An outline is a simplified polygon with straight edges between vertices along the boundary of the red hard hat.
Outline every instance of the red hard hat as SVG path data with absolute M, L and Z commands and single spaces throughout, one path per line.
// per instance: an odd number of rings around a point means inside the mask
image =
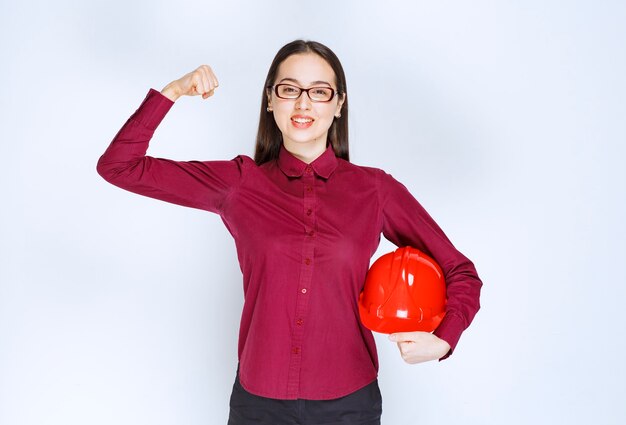
M 410 247 L 404 247 L 383 255 L 373 263 L 368 272 L 364 288 L 359 298 L 359 310 L 362 323 L 370 330 L 386 334 L 398 332 L 423 331 L 432 332 L 439 324 L 445 315 L 446 287 L 442 270 L 434 260 L 417 249 Z

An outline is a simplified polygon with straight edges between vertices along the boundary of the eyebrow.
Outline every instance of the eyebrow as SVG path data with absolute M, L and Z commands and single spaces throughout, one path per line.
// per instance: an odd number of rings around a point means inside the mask
M 302 85 L 302 83 L 296 79 L 292 78 L 284 78 L 278 82 L 281 83 L 284 81 L 288 81 L 293 82 L 297 84 Z M 312 86 L 318 84 L 325 84 L 329 86 L 331 86 L 331 84 L 326 81 L 321 81 L 317 80 L 319 81 L 312 81 L 310 85 Z

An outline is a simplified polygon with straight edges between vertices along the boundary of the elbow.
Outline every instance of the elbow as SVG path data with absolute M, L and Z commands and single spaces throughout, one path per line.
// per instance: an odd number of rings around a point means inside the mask
M 118 161 L 113 161 L 104 154 L 98 161 L 96 165 L 96 171 L 104 180 L 113 185 L 124 189 L 131 190 L 131 188 L 141 183 L 142 177 L 144 173 L 144 167 L 145 163 L 141 160 L 137 161 L 126 161 L 122 162 Z
M 114 173 L 110 163 L 107 163 L 103 155 L 99 159 L 96 165 L 96 171 L 105 181 L 110 182 L 113 180 Z
M 96 165 L 96 172 L 106 181 L 115 185 L 120 185 L 123 181 L 128 180 L 135 166 L 133 163 L 121 163 L 112 161 L 105 156 L 104 154 L 98 161 Z

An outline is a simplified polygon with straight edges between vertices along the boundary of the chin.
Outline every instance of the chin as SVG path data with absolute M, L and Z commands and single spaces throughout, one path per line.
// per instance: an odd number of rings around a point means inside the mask
M 322 135 L 315 137 L 316 136 L 311 137 L 307 137 L 303 135 L 299 135 L 299 137 L 289 137 L 289 141 L 290 140 L 295 143 L 302 144 L 315 144 L 318 140 L 322 139 Z

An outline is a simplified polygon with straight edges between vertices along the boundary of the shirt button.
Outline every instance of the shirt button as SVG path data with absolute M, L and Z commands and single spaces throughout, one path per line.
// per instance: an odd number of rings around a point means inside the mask
M 312 209 L 308 209 L 306 212 L 306 215 L 309 216 L 311 215 L 312 211 Z
M 311 192 L 312 191 L 312 187 L 311 186 L 307 186 L 306 189 L 307 192 Z
M 302 294 L 306 294 L 307 290 L 308 289 L 304 288 L 301 290 Z
M 292 349 L 292 353 L 295 354 L 299 354 L 300 350 L 299 347 L 293 347 Z
M 310 174 L 311 172 L 311 166 L 306 166 L 305 170 L 307 174 Z
M 308 234 L 310 237 L 314 236 L 314 230 L 313 232 L 312 230 L 308 232 Z
M 305 264 L 308 265 L 310 265 L 311 261 L 311 260 L 310 258 L 306 258 L 305 260 Z
M 298 319 L 296 322 L 297 325 L 302 325 L 303 323 L 303 319 Z

